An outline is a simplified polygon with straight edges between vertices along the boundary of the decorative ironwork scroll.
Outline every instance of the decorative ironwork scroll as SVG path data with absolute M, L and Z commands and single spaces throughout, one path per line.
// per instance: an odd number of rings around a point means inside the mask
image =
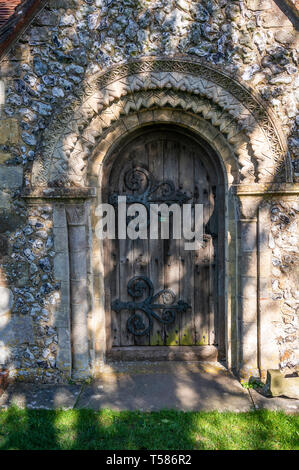
M 150 334 L 153 324 L 153 318 L 164 324 L 169 324 L 174 322 L 176 312 L 183 313 L 190 307 L 186 302 L 179 300 L 175 304 L 175 295 L 171 290 L 167 289 L 162 290 L 154 295 L 154 291 L 153 284 L 150 279 L 144 276 L 136 276 L 129 281 L 127 286 L 128 294 L 135 300 L 125 302 L 118 299 L 112 302 L 111 308 L 118 313 L 122 310 L 130 310 L 132 313 L 127 322 L 127 328 L 130 333 L 136 336 L 142 336 Z M 137 312 L 142 312 L 147 319 L 148 324 L 146 325 L 141 314 Z M 136 300 L 141 298 L 147 293 L 148 295 L 144 300 L 136 301 Z M 160 297 L 163 301 L 163 303 L 158 303 L 157 301 Z M 160 310 L 162 311 L 161 315 L 155 312 L 155 310 Z
M 124 181 L 125 187 L 135 194 L 123 194 L 126 196 L 128 204 L 139 203 L 144 205 L 149 210 L 151 203 L 163 203 L 170 204 L 175 203 L 182 205 L 192 198 L 180 190 L 176 190 L 173 182 L 169 180 L 156 183 L 152 175 L 145 169 L 141 167 L 136 167 L 125 172 Z M 112 205 L 117 206 L 119 193 L 114 193 L 110 195 L 109 201 Z

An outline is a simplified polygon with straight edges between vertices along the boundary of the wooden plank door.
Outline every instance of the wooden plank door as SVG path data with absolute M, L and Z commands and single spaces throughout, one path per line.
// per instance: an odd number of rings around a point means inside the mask
M 164 130 L 148 132 L 134 139 L 114 155 L 114 163 L 107 179 L 109 188 L 109 201 L 115 200 L 116 195 L 126 196 L 128 204 L 143 201 L 148 210 L 150 202 L 163 203 L 192 204 L 194 214 L 194 204 L 203 204 L 205 234 L 203 247 L 196 251 L 185 250 L 185 239 L 177 240 L 172 237 L 172 217 L 170 217 L 170 239 L 150 239 L 149 226 L 147 239 L 125 240 L 115 239 L 105 243 L 105 265 L 106 307 L 111 327 L 108 355 L 120 359 L 149 358 L 162 359 L 174 357 L 177 350 L 184 358 L 184 352 L 188 352 L 187 357 L 200 351 L 202 347 L 216 347 L 215 338 L 215 327 L 218 308 L 217 295 L 217 240 L 218 234 L 216 182 L 213 172 L 206 166 L 202 147 L 186 137 L 171 131 Z M 213 217 L 213 234 L 209 233 L 209 225 Z

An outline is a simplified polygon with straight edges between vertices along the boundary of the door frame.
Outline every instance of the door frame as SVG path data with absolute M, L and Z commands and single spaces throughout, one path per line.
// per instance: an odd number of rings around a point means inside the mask
M 213 361 L 218 360 L 226 361 L 226 330 L 225 326 L 226 308 L 225 294 L 226 290 L 225 261 L 225 254 L 227 249 L 225 233 L 227 206 L 225 175 L 222 162 L 213 148 L 199 135 L 175 123 L 151 123 L 150 125 L 140 126 L 132 132 L 128 132 L 124 137 L 110 146 L 103 161 L 100 179 L 99 201 L 107 202 L 109 191 L 109 176 L 116 160 L 122 149 L 137 138 L 154 130 L 163 131 L 174 131 L 189 139 L 203 149 L 203 163 L 206 167 L 208 172 L 215 170 L 219 195 L 222 202 L 218 207 L 218 219 L 219 223 L 218 238 L 218 284 L 217 300 L 218 304 L 217 335 L 219 342 L 218 347 L 208 345 L 204 346 L 165 346 L 113 347 L 111 343 L 111 325 L 108 304 L 111 300 L 106 291 L 102 300 L 105 313 L 105 336 L 106 340 L 105 357 L 114 360 L 136 360 L 140 359 L 155 360 L 198 360 Z M 103 288 L 105 292 L 105 262 L 102 262 L 103 278 Z M 103 241 L 101 249 L 103 253 Z
M 62 295 L 60 305 L 55 314 L 55 324 L 58 329 L 58 368 L 68 375 L 84 377 L 97 376 L 106 360 L 106 325 L 103 250 L 102 244 L 95 235 L 95 229 L 98 219 L 95 215 L 96 206 L 102 201 L 102 192 L 105 185 L 103 178 L 104 168 L 110 166 L 109 156 L 111 152 L 135 131 L 142 132 L 142 128 L 147 125 L 176 125 L 207 142 L 216 154 L 224 176 L 224 287 L 225 363 L 227 368 L 245 377 L 258 374 L 258 354 L 262 354 L 262 365 L 275 363 L 277 355 L 273 356 L 277 348 L 274 341 L 266 360 L 258 334 L 258 318 L 263 331 L 269 330 L 267 325 L 268 317 L 264 320 L 261 314 L 269 307 L 265 300 L 262 305 L 258 296 L 260 289 L 264 287 L 269 269 L 268 262 L 261 263 L 261 255 L 267 260 L 271 259 L 264 242 L 266 225 L 259 223 L 263 215 L 258 206 L 264 196 L 265 187 L 261 185 L 247 185 L 239 181 L 240 173 L 238 160 L 226 138 L 213 126 L 204 119 L 182 110 L 159 109 L 154 112 L 146 110 L 138 113 L 138 117 L 129 115 L 124 118 L 109 130 L 94 151 L 89 179 L 91 187 L 59 192 L 55 195 L 53 230 L 54 234 L 54 244 L 58 251 L 54 259 L 54 269 L 55 279 L 61 280 Z M 80 256 L 86 256 L 87 264 L 81 277 L 87 287 L 87 304 L 86 318 L 75 318 L 76 308 L 80 300 L 75 289 L 70 291 L 73 273 L 68 271 L 72 263 L 80 263 Z M 74 243 L 70 244 L 70 231 L 74 231 Z M 69 206 L 74 208 L 74 218 L 68 210 Z M 80 239 L 80 250 L 75 242 L 75 238 Z M 86 243 L 82 237 L 84 227 L 86 232 Z M 97 167 L 96 180 L 91 176 Z M 74 364 L 82 362 L 82 366 L 74 368 Z M 78 328 L 74 329 L 74 320 L 78 322 Z M 66 236 L 62 238 L 62 233 L 68 234 L 69 242 Z M 39 196 L 30 196 L 34 201 Z

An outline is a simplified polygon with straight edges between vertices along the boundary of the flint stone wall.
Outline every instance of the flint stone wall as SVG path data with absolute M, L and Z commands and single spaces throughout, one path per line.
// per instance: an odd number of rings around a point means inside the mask
M 70 356 L 57 343 L 66 344 L 70 341 L 65 326 L 57 321 L 63 300 L 69 293 L 60 278 L 59 269 L 63 267 L 63 248 L 54 245 L 53 228 L 53 205 L 43 202 L 30 206 L 20 196 L 22 187 L 29 184 L 32 165 L 39 151 L 40 139 L 54 112 L 72 102 L 94 74 L 116 64 L 140 57 L 149 56 L 203 58 L 209 63 L 215 64 L 238 77 L 255 90 L 277 115 L 289 144 L 288 150 L 292 159 L 295 179 L 299 177 L 298 149 L 299 137 L 296 128 L 299 119 L 296 108 L 298 96 L 297 53 L 298 37 L 292 24 L 272 0 L 229 1 L 151 0 L 53 0 L 35 19 L 1 63 L 1 76 L 5 89 L 5 100 L 1 108 L 0 131 L 0 255 L 1 261 L 0 286 L 11 289 L 14 301 L 0 318 L 0 363 L 10 368 L 12 373 L 25 378 L 35 377 L 43 381 L 63 381 L 70 366 Z M 275 306 L 271 320 L 281 369 L 293 369 L 299 361 L 298 287 L 298 197 L 290 202 L 282 197 L 265 203 L 271 228 L 268 242 L 271 253 L 271 295 Z

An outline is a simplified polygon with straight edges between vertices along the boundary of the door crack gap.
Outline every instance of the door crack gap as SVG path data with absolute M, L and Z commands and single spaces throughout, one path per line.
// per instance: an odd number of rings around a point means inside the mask
M 255 412 L 257 409 L 257 407 L 256 406 L 252 395 L 250 389 L 248 389 L 248 393 L 253 406 Z
M 77 409 L 76 408 L 80 400 L 82 394 L 85 389 L 86 385 L 87 384 L 82 384 L 81 388 L 77 397 L 73 406 L 73 409 Z

